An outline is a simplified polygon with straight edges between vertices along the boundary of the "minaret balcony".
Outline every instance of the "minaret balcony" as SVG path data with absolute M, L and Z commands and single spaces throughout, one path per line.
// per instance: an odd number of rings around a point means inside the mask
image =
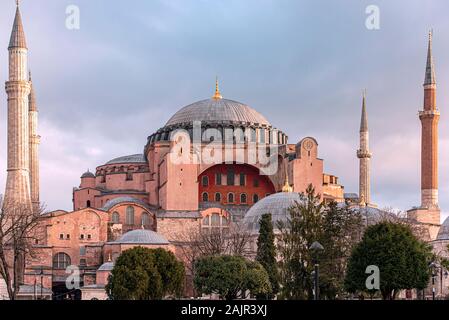
M 425 118 L 431 118 L 435 116 L 440 116 L 440 111 L 436 108 L 432 110 L 427 110 L 419 111 L 419 113 L 418 114 L 420 119 Z
M 372 153 L 371 153 L 367 150 L 363 150 L 359 149 L 358 151 L 357 149 L 357 157 L 360 158 L 370 158 L 372 157 Z

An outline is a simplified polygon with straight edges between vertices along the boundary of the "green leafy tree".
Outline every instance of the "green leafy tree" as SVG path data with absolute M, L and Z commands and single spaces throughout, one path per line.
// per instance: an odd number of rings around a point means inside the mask
M 183 263 L 177 260 L 173 254 L 163 249 L 151 249 L 140 247 L 136 247 L 125 251 L 118 257 L 107 284 L 106 289 L 110 298 L 117 300 L 148 300 L 161 299 L 169 295 L 179 296 L 182 292 L 185 273 Z
M 208 256 L 200 258 L 196 261 L 195 266 L 194 284 L 196 289 L 199 294 L 217 294 L 223 299 L 230 300 L 237 299 L 239 296 L 244 297 L 247 290 L 253 295 L 268 294 L 271 290 L 270 282 L 266 270 L 257 262 L 248 260 L 240 256 L 219 255 L 217 256 Z
M 366 287 L 366 280 L 368 276 L 365 272 L 367 267 L 371 265 L 377 266 L 380 271 L 380 291 L 384 300 L 394 300 L 400 291 L 406 289 L 416 289 L 420 290 L 424 289 L 427 285 L 431 276 L 429 268 L 429 264 L 432 258 L 431 247 L 424 242 L 419 240 L 413 233 L 410 227 L 404 224 L 391 222 L 382 222 L 375 225 L 368 227 L 363 236 L 362 240 L 354 249 L 350 258 L 345 282 L 345 286 L 348 291 L 353 293 L 358 292 L 367 292 L 373 295 L 373 292 L 368 291 Z
M 342 296 L 344 289 L 344 275 L 352 247 L 359 241 L 362 230 L 362 219 L 358 212 L 350 209 L 347 205 L 338 205 L 334 202 L 327 204 L 323 203 L 319 194 L 315 193 L 314 187 L 310 184 L 305 193 L 300 193 L 300 199 L 289 210 L 289 216 L 286 222 L 277 224 L 281 232 L 278 243 L 278 248 L 281 285 L 280 298 L 296 300 L 313 299 L 313 280 L 314 258 L 317 258 L 320 265 L 320 298 L 335 299 Z M 325 250 L 314 257 L 309 248 L 314 241 L 320 242 Z
M 185 272 L 185 268 L 183 263 L 177 260 L 173 253 L 168 251 L 161 248 L 152 250 L 154 257 L 155 265 L 161 277 L 162 283 L 162 291 L 164 295 L 172 295 L 176 297 L 180 297 L 182 295 L 184 287 Z
M 271 290 L 270 294 L 258 295 L 258 299 L 273 299 L 279 291 L 279 275 L 277 262 L 276 257 L 275 236 L 273 230 L 272 218 L 271 214 L 263 214 L 259 222 L 260 227 L 259 232 L 257 243 L 257 254 L 256 259 L 263 267 L 267 271 L 269 278 L 271 286 Z

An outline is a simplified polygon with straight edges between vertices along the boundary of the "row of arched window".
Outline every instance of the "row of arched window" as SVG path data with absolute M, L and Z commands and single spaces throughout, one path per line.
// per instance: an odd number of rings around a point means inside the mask
M 222 201 L 222 197 L 221 193 L 218 192 L 214 194 L 214 196 L 213 200 L 209 200 L 209 193 L 203 191 L 202 196 L 202 201 L 205 202 L 211 201 L 220 202 Z M 241 193 L 240 196 L 240 203 L 245 205 L 248 201 L 248 197 L 246 193 Z M 228 193 L 227 196 L 227 202 L 230 203 L 234 203 L 235 201 L 235 194 L 233 193 Z M 259 201 L 259 195 L 255 193 L 252 197 L 253 203 L 255 203 Z
M 126 225 L 135 225 L 135 212 L 134 207 L 130 206 L 129 205 L 126 209 L 125 222 Z M 143 212 L 142 211 L 140 224 L 146 226 L 150 225 L 152 224 L 152 220 L 149 214 L 145 212 Z M 112 215 L 112 222 L 113 224 L 117 224 L 121 223 L 120 220 L 120 214 L 117 212 L 113 212 Z

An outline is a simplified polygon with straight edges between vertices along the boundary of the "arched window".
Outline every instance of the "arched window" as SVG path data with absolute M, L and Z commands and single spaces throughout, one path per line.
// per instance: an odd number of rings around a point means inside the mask
M 88 199 L 86 204 L 87 208 L 90 208 L 91 206 L 91 201 L 89 200 Z
M 221 193 L 215 193 L 215 201 L 217 202 L 221 202 Z
M 245 204 L 247 203 L 247 195 L 244 193 L 243 192 L 240 196 L 240 203 Z
M 119 224 L 120 222 L 120 216 L 118 212 L 113 212 L 112 217 L 112 223 L 115 224 Z
M 225 233 L 226 235 L 229 228 L 229 223 L 228 219 L 224 216 L 220 216 L 220 214 L 218 213 L 213 213 L 210 215 L 208 215 L 203 218 L 202 223 L 202 231 L 206 233 L 211 234 L 209 233 L 219 232 L 224 235 Z
M 126 209 L 126 224 L 129 225 L 134 225 L 134 208 L 130 206 L 129 205 Z
M 151 222 L 150 224 L 150 217 L 148 213 L 144 212 L 143 212 L 141 216 L 141 225 L 144 226 L 150 226 Z
M 233 193 L 229 193 L 228 196 L 228 203 L 234 203 L 234 194 Z
M 53 258 L 53 269 L 65 269 L 69 266 L 71 265 L 71 260 L 69 256 L 65 253 L 60 252 L 62 253 L 57 253 Z
M 208 193 L 206 192 L 205 191 L 202 195 L 202 201 L 206 202 L 209 201 Z
M 202 186 L 207 186 L 209 185 L 209 181 L 208 176 L 203 176 L 202 179 Z
M 253 197 L 253 203 L 257 203 L 259 200 L 259 196 L 256 194 L 254 194 Z

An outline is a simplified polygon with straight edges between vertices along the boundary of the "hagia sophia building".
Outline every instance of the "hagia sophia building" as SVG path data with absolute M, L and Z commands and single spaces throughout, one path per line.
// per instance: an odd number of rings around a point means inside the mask
M 82 173 L 79 186 L 73 189 L 73 212 L 58 210 L 43 214 L 42 222 L 45 232 L 34 244 L 37 254 L 25 262 L 25 272 L 19 298 L 33 298 L 36 294 L 43 298 L 106 299 L 105 284 L 117 258 L 122 251 L 137 246 L 170 250 L 182 260 L 180 248 L 186 244 L 183 235 L 190 230 L 215 231 L 225 232 L 234 224 L 241 222 L 251 232 L 258 233 L 258 221 L 261 215 L 268 212 L 272 213 L 274 221 L 285 218 L 289 206 L 311 183 L 323 201 L 349 202 L 371 215 L 380 213 L 370 196 L 370 159 L 368 118 L 366 100 L 363 96 L 359 147 L 355 155 L 360 159 L 359 193 L 346 193 L 337 176 L 324 173 L 324 160 L 319 158 L 318 143 L 313 137 L 306 137 L 294 145 L 289 143 L 287 134 L 275 127 L 261 114 L 246 104 L 223 98 L 217 80 L 213 97 L 183 107 L 170 118 L 165 125 L 148 137 L 140 153 L 118 157 L 98 166 L 95 171 Z M 27 63 L 28 50 L 20 10 L 18 5 L 9 44 L 9 78 L 6 84 L 8 103 L 7 181 L 4 196 L 4 203 L 11 201 L 32 206 L 39 206 L 39 162 L 38 105 Z M 426 240 L 432 243 L 438 252 L 446 255 L 445 245 L 449 243 L 449 219 L 440 226 L 440 210 L 438 206 L 438 130 L 439 111 L 436 106 L 436 84 L 430 36 L 424 89 L 425 95 L 423 110 L 418 114 L 422 124 L 422 205 L 408 211 L 408 218 L 424 228 Z M 79 267 L 81 288 L 73 290 L 66 287 L 68 266 Z M 186 296 L 192 284 L 186 283 Z M 191 275 L 187 274 L 187 282 L 191 281 Z M 0 300 L 3 291 L 0 284 Z

